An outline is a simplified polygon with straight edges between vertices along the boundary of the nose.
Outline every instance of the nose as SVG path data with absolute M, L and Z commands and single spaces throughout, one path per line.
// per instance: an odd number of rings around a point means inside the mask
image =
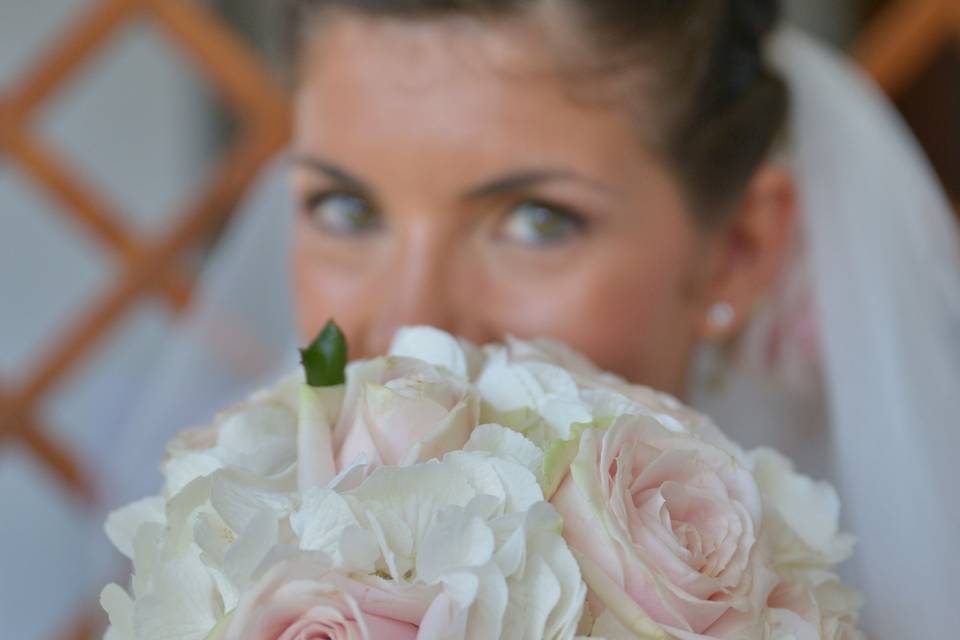
M 411 240 L 403 244 L 391 258 L 381 272 L 381 303 L 372 307 L 377 309 L 376 316 L 369 321 L 365 345 L 368 356 L 386 352 L 396 331 L 402 326 L 427 325 L 455 333 L 457 328 L 457 311 L 449 293 L 451 284 L 455 285 L 454 252 L 441 243 L 422 238 Z

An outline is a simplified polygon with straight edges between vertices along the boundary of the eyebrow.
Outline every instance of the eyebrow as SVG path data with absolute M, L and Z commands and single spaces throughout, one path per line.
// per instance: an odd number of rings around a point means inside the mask
M 345 169 L 323 160 L 315 157 L 300 154 L 296 154 L 290 157 L 291 164 L 305 167 L 324 174 L 334 180 L 355 191 L 366 194 L 373 191 L 361 178 L 355 176 Z
M 565 181 L 577 182 L 606 195 L 612 194 L 612 189 L 603 183 L 580 175 L 570 170 L 554 169 L 542 169 L 538 170 L 527 170 L 509 174 L 495 179 L 467 191 L 464 200 L 480 200 L 509 194 L 528 189 L 548 182 Z M 297 154 L 290 157 L 291 164 L 302 166 L 324 174 L 330 178 L 362 194 L 374 192 L 365 182 L 345 169 L 327 161 L 308 155 Z
M 548 182 L 565 181 L 574 181 L 608 195 L 613 191 L 606 185 L 568 170 L 548 170 L 531 170 L 510 174 L 494 180 L 468 191 L 464 199 L 476 200 L 504 195 L 531 188 Z

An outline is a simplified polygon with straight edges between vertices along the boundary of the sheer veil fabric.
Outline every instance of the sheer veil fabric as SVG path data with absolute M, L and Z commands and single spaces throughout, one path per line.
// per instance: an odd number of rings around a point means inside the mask
M 802 208 L 796 251 L 780 286 L 750 326 L 738 356 L 726 365 L 721 382 L 692 389 L 692 403 L 713 414 L 723 428 L 746 445 L 773 445 L 797 460 L 801 470 L 836 483 L 842 497 L 844 526 L 861 538 L 846 576 L 865 591 L 868 601 L 862 624 L 872 637 L 907 638 L 946 637 L 960 629 L 960 552 L 960 471 L 960 240 L 948 203 L 921 151 L 892 107 L 850 64 L 796 31 L 783 30 L 770 43 L 770 59 L 787 78 L 794 102 L 786 157 L 798 182 Z M 103 480 L 113 505 L 155 491 L 160 474 L 153 474 L 167 439 L 178 429 L 207 421 L 213 412 L 295 364 L 296 344 L 287 259 L 291 209 L 281 158 L 265 172 L 210 261 L 190 314 L 179 326 L 136 406 L 104 445 Z
M 788 81 L 793 100 L 788 158 L 801 195 L 799 249 L 785 272 L 784 283 L 747 333 L 745 344 L 721 389 L 694 394 L 726 430 L 746 443 L 776 445 L 797 460 L 802 470 L 834 481 L 841 495 L 844 525 L 861 539 L 847 568 L 847 578 L 867 594 L 863 625 L 870 637 L 903 638 L 950 637 L 960 629 L 960 609 L 956 605 L 960 572 L 960 498 L 955 494 L 960 482 L 960 240 L 951 209 L 922 151 L 888 101 L 846 61 L 797 32 L 784 31 L 770 42 L 770 59 Z M 771 350 L 790 361 L 770 363 Z M 804 321 L 809 312 L 815 321 L 812 333 Z

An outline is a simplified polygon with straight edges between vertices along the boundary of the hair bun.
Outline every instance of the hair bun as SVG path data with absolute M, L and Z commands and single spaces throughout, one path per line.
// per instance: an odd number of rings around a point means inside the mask
M 758 44 L 774 29 L 780 19 L 781 11 L 779 0 L 729 0 L 728 8 L 731 21 L 736 27 L 742 37 L 747 38 Z
M 726 0 L 724 7 L 714 47 L 708 83 L 717 85 L 711 94 L 714 99 L 707 104 L 707 108 L 719 108 L 734 103 L 761 79 L 770 77 L 763 57 L 763 43 L 776 26 L 780 16 L 779 0 Z

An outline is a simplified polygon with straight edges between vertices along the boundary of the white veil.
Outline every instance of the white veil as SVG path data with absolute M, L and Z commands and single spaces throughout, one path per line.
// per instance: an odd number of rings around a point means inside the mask
M 960 573 L 960 464 L 960 238 L 950 207 L 922 151 L 893 107 L 851 64 L 796 32 L 784 31 L 770 42 L 770 60 L 789 82 L 792 104 L 789 162 L 799 188 L 801 204 L 799 247 L 785 273 L 784 285 L 747 333 L 746 357 L 729 373 L 731 380 L 718 391 L 701 394 L 707 409 L 736 437 L 738 427 L 759 445 L 756 429 L 778 429 L 766 438 L 799 461 L 802 471 L 822 473 L 838 486 L 843 504 L 845 526 L 861 539 L 846 570 L 851 583 L 862 586 L 868 598 L 862 625 L 873 638 L 951 638 L 960 628 L 958 577 Z M 773 346 L 786 360 L 778 378 L 758 367 L 756 355 L 766 356 Z M 812 310 L 814 336 L 804 322 Z M 825 401 L 816 405 L 818 381 Z
M 782 353 L 810 357 L 809 334 L 782 330 L 783 324 L 811 311 L 818 338 L 811 362 L 819 367 L 824 397 L 804 385 L 771 383 L 772 376 L 755 376 L 748 365 L 734 366 L 720 390 L 693 394 L 734 437 L 780 446 L 810 474 L 825 476 L 837 484 L 845 507 L 845 526 L 861 538 L 848 577 L 867 592 L 864 626 L 875 637 L 906 638 L 948 637 L 960 629 L 960 552 L 960 474 L 956 471 L 960 449 L 960 240 L 945 198 L 920 150 L 888 102 L 850 65 L 799 33 L 784 30 L 771 41 L 770 58 L 787 79 L 793 98 L 790 159 L 802 199 L 802 233 L 787 284 L 754 323 L 749 344 L 775 344 Z M 139 407 L 109 445 L 103 472 L 117 502 L 155 490 L 159 478 L 144 471 L 156 468 L 165 441 L 179 428 L 207 420 L 214 411 L 294 362 L 296 342 L 286 258 L 290 206 L 280 160 L 258 184 L 212 258 L 193 309 L 168 348 Z

